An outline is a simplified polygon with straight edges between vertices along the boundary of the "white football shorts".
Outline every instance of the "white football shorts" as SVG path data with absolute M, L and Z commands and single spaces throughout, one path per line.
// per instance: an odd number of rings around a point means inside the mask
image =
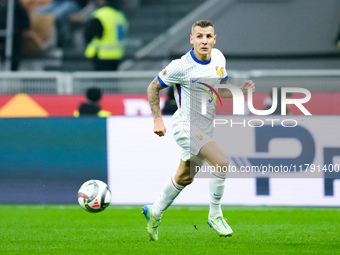
M 198 165 L 202 166 L 205 161 L 197 156 L 201 148 L 207 143 L 212 141 L 212 136 L 200 130 L 196 127 L 186 121 L 181 120 L 175 116 L 174 116 L 172 124 L 174 137 L 176 142 L 182 149 L 181 159 L 184 161 L 190 160 L 196 162 Z

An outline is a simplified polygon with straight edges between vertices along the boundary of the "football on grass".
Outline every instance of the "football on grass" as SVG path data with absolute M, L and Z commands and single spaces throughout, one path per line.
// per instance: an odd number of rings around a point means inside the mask
M 102 211 L 110 205 L 111 197 L 111 192 L 108 187 L 107 184 L 99 180 L 89 180 L 84 183 L 80 188 L 78 192 L 78 202 L 82 208 L 89 212 L 95 213 L 96 212 L 100 212 Z

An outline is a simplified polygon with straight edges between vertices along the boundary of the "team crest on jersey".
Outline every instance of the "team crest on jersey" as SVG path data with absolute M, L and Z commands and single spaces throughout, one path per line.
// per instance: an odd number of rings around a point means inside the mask
M 167 70 L 165 68 L 162 73 L 164 77 L 165 76 L 167 75 Z
M 200 135 L 195 136 L 200 140 L 204 139 L 203 138 L 203 137 L 204 136 Z
M 222 76 L 223 74 L 223 68 L 221 67 L 220 69 L 217 65 L 216 67 L 216 71 L 219 76 Z

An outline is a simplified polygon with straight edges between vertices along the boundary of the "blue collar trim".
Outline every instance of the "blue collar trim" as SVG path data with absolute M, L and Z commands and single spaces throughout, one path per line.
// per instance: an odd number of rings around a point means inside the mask
M 198 63 L 198 64 L 205 65 L 209 64 L 211 61 L 211 57 L 208 61 L 204 61 L 198 60 L 194 54 L 193 49 L 194 51 L 193 47 L 190 52 L 190 54 L 194 61 Z

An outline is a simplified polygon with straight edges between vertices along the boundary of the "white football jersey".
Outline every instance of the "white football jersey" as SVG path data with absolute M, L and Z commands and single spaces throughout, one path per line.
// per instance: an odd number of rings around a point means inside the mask
M 211 57 L 209 61 L 204 62 L 197 59 L 194 54 L 193 49 L 179 59 L 174 60 L 164 69 L 158 74 L 158 79 L 161 85 L 165 87 L 171 86 L 175 86 L 174 93 L 178 109 L 174 115 L 173 121 L 184 121 L 195 126 L 206 133 L 211 133 L 213 129 L 213 121 L 215 117 L 216 109 L 216 104 L 219 104 L 219 96 L 214 88 L 215 85 L 228 78 L 227 72 L 225 67 L 226 63 L 224 55 L 217 49 L 213 48 L 211 53 Z M 206 113 L 202 114 L 202 101 L 206 101 Z

